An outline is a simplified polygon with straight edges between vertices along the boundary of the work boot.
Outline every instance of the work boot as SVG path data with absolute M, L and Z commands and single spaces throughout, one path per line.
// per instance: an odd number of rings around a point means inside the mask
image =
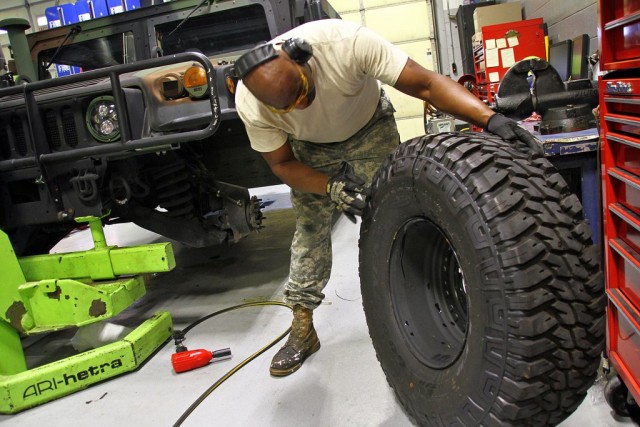
M 297 371 L 307 357 L 320 349 L 320 343 L 312 322 L 312 310 L 296 304 L 293 309 L 294 317 L 292 324 L 292 328 L 287 341 L 283 347 L 278 351 L 272 360 L 270 371 L 271 375 L 276 376 L 285 376 Z

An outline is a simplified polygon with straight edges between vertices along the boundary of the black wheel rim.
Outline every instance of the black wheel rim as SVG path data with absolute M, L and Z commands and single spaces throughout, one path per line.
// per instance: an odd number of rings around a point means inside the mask
M 389 274 L 390 274 L 390 293 L 396 324 L 411 352 L 420 362 L 434 369 L 443 369 L 453 364 L 461 354 L 465 344 L 468 327 L 468 305 L 464 279 L 455 250 L 440 228 L 425 218 L 414 218 L 407 222 L 399 229 L 391 250 Z

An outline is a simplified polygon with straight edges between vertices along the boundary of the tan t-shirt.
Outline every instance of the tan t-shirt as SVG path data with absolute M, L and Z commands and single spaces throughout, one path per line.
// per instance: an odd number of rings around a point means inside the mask
M 370 120 L 377 106 L 380 94 L 379 81 L 393 86 L 407 62 L 408 56 L 399 49 L 370 30 L 359 25 L 341 20 L 321 20 L 301 25 L 273 40 L 274 44 L 293 37 L 300 37 L 313 46 L 313 56 L 309 62 L 316 89 L 315 101 L 305 110 L 296 109 L 286 114 L 272 113 L 264 104 L 257 100 L 240 81 L 236 95 L 236 108 L 245 125 L 252 147 L 259 152 L 269 152 L 280 148 L 290 135 L 295 139 L 321 143 L 340 142 L 352 136 Z

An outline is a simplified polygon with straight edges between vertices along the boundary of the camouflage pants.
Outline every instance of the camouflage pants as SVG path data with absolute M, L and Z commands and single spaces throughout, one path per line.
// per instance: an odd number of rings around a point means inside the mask
M 291 197 L 296 216 L 296 228 L 291 247 L 291 258 L 289 280 L 285 288 L 285 301 L 289 304 L 298 304 L 310 309 L 316 308 L 324 298 L 322 291 L 329 280 L 332 262 L 331 232 L 332 218 L 336 206 L 328 197 L 291 190 Z M 393 107 L 383 92 L 380 101 L 372 119 L 357 133 L 345 141 L 334 143 L 314 143 L 296 140 L 290 141 L 295 157 L 303 163 L 330 176 L 338 172 L 345 161 L 352 166 L 354 173 L 371 183 L 373 176 L 384 160 L 398 145 L 400 141 L 393 114 Z

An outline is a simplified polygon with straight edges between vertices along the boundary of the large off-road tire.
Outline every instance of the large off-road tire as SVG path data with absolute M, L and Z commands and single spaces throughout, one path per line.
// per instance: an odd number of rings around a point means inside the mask
M 377 172 L 364 214 L 360 239 L 360 271 L 364 309 L 375 351 L 388 379 L 404 408 L 421 425 L 518 425 L 555 425 L 577 409 L 596 376 L 605 339 L 605 298 L 597 248 L 591 243 L 591 229 L 583 219 L 581 204 L 549 161 L 518 152 L 503 141 L 487 134 L 452 133 L 417 138 L 402 144 Z

